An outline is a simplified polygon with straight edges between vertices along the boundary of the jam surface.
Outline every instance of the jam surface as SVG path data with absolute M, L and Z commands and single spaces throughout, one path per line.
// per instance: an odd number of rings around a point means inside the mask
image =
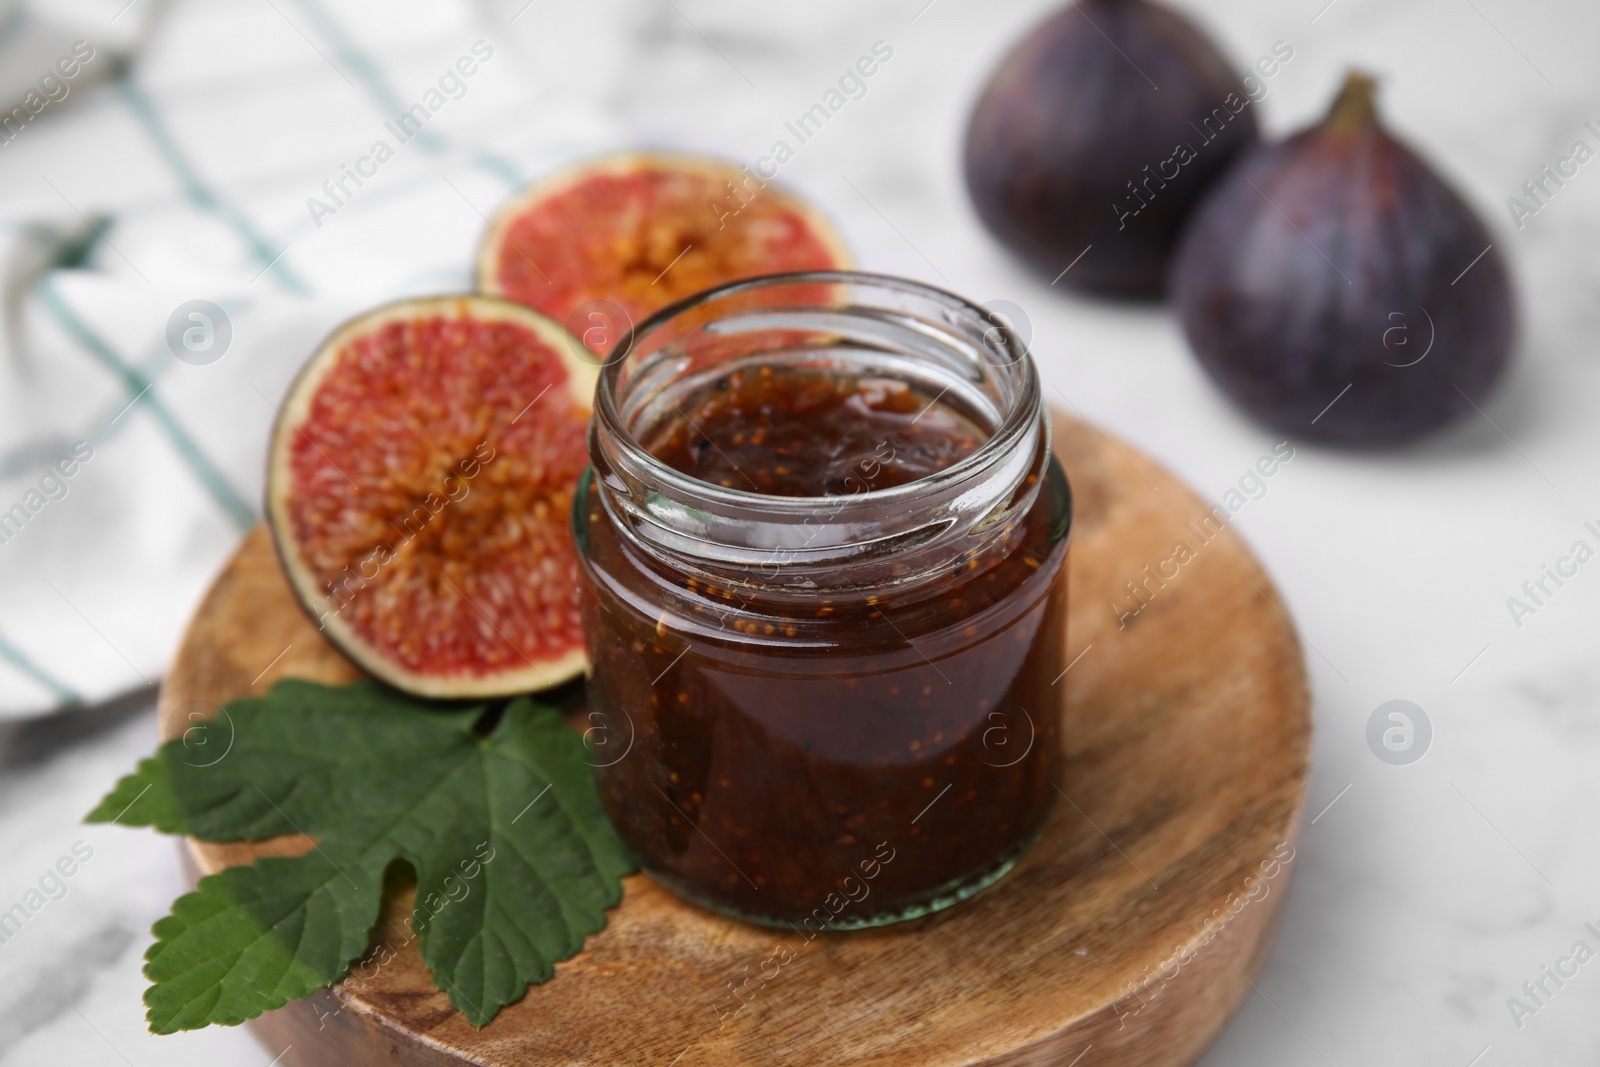
M 682 895 L 735 914 L 808 932 L 868 925 L 924 913 L 980 888 L 1009 868 L 1041 830 L 1055 798 L 1065 645 L 1067 486 L 1053 462 L 1029 511 L 929 580 L 907 587 L 886 582 L 804 597 L 766 595 L 758 578 L 721 585 L 672 572 L 633 544 L 610 523 L 592 482 L 586 480 L 573 510 L 585 573 L 584 622 L 593 669 L 589 693 L 602 798 L 612 822 L 654 876 Z M 951 466 L 983 443 L 984 433 L 959 412 L 899 381 L 762 367 L 731 375 L 676 404 L 681 415 L 642 441 L 656 458 L 703 481 L 775 495 L 822 497 L 898 486 Z
M 982 431 L 965 417 L 899 380 L 765 366 L 749 371 L 733 371 L 680 406 L 684 418 L 671 422 L 644 444 L 649 452 L 679 471 L 724 487 L 788 497 L 826 497 L 892 488 L 943 470 L 972 452 L 985 440 Z

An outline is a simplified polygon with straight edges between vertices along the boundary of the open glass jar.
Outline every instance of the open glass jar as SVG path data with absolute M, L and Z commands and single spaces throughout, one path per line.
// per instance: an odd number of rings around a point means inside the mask
M 1054 457 L 1036 370 L 1023 345 L 976 306 L 938 289 L 891 277 L 833 272 L 770 276 L 713 289 L 659 312 L 618 344 L 602 371 L 590 436 L 591 463 L 572 508 L 583 578 L 591 721 L 607 743 L 598 747 L 601 796 L 611 821 L 651 874 L 679 895 L 736 917 L 818 931 L 877 925 L 925 914 L 965 898 L 1002 876 L 1037 838 L 1052 807 L 1059 763 L 1070 493 Z

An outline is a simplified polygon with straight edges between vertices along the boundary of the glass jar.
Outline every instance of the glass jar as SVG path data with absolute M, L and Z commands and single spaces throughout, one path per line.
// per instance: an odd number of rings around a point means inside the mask
M 682 897 L 735 917 L 813 931 L 872 926 L 931 913 L 997 881 L 1039 836 L 1056 797 L 1065 652 L 1066 554 L 1072 504 L 1064 474 L 1054 458 L 1037 372 L 1024 346 L 976 305 L 926 285 L 884 276 L 828 272 L 769 276 L 712 289 L 659 312 L 621 341 L 602 370 L 589 441 L 591 461 L 572 508 L 583 577 L 583 625 L 591 662 L 590 719 L 607 744 L 597 747 L 601 795 L 611 822 L 654 877 Z M 726 477 L 709 480 L 682 469 L 702 454 Z M 849 406 L 815 408 L 817 392 Z M 800 445 L 773 460 L 777 438 Z M 773 490 L 774 471 L 791 480 Z

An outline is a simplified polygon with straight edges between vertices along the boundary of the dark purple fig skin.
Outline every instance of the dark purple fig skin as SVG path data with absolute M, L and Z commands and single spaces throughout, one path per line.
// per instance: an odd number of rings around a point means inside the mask
M 1229 396 L 1260 421 L 1289 434 L 1351 444 L 1384 444 L 1419 436 L 1480 404 L 1507 364 L 1515 330 L 1515 309 L 1507 272 L 1487 230 L 1467 204 L 1420 158 L 1380 126 L 1373 108 L 1371 80 L 1353 73 L 1325 121 L 1280 143 L 1258 147 L 1213 189 L 1196 214 L 1173 263 L 1172 296 L 1185 332 L 1202 365 Z
M 1241 151 L 1257 140 L 1254 112 L 1238 75 L 1198 28 L 1176 12 L 1145 0 L 1082 0 L 1042 22 L 1003 60 L 975 106 L 966 135 L 964 162 L 968 191 L 982 221 L 1011 250 L 1052 280 L 1089 246 L 1093 246 L 1062 279 L 1063 284 L 1107 294 L 1137 297 L 1160 295 L 1178 233 L 1203 192 Z M 1195 155 L 1169 179 L 1158 173 L 1182 143 Z M 1129 192 L 1132 182 L 1145 206 Z M 1119 219 L 1119 210 L 1139 212 Z

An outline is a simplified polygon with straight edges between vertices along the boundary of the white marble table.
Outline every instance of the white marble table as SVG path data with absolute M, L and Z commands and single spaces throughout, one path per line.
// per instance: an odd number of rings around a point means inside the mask
M 1485 215 L 1518 281 L 1525 318 L 1518 361 L 1502 390 L 1476 415 L 1424 444 L 1395 453 L 1354 455 L 1304 445 L 1235 522 L 1278 580 L 1306 643 L 1316 696 L 1316 759 L 1305 826 L 1281 933 L 1253 993 L 1203 1063 L 1222 1065 L 1578 1065 L 1600 1061 L 1600 963 L 1587 963 L 1519 1020 L 1506 1003 L 1583 941 L 1599 951 L 1600 837 L 1593 814 L 1600 809 L 1600 563 L 1585 567 L 1519 627 L 1506 602 L 1599 520 L 1600 264 L 1600 174 L 1585 170 L 1519 231 L 1504 202 L 1600 115 L 1600 9 L 1574 2 L 1339 0 L 1189 0 L 1241 68 L 1282 38 L 1296 49 L 1260 108 L 1265 128 L 1278 135 L 1319 115 L 1349 62 L 1378 71 L 1389 120 L 1443 169 Z M 1277 439 L 1244 420 L 1207 383 L 1163 309 L 1099 304 L 1068 296 L 1019 270 L 980 228 L 965 199 L 956 163 L 965 111 L 990 63 L 1050 3 L 905 0 L 784 5 L 686 0 L 533 0 L 463 8 L 464 25 L 515 55 L 548 103 L 606 117 L 619 140 L 697 147 L 752 161 L 876 39 L 892 44 L 894 59 L 782 172 L 837 219 L 868 267 L 929 280 L 981 300 L 1006 299 L 1025 309 L 1045 376 L 1089 418 L 1135 442 L 1216 499 Z M 143 1030 L 140 965 L 150 925 L 183 889 L 173 844 L 140 832 L 78 824 L 103 791 L 156 742 L 148 689 L 112 705 L 0 728 L 0 910 L 11 905 L 81 840 L 63 895 L 0 949 L 0 1064 L 266 1065 L 276 1054 L 237 1029 L 154 1038 Z M 1426 758 L 1405 767 L 1379 761 L 1365 739 L 1370 713 L 1396 697 L 1419 704 L 1434 728 Z M 177 3 L 149 47 L 174 49 L 169 32 L 225 56 L 252 50 L 213 5 Z M 399 17 L 337 4 L 351 34 Z M 309 5 L 282 1 L 283 14 L 318 47 Z M 253 123 L 335 121 L 288 110 Z

